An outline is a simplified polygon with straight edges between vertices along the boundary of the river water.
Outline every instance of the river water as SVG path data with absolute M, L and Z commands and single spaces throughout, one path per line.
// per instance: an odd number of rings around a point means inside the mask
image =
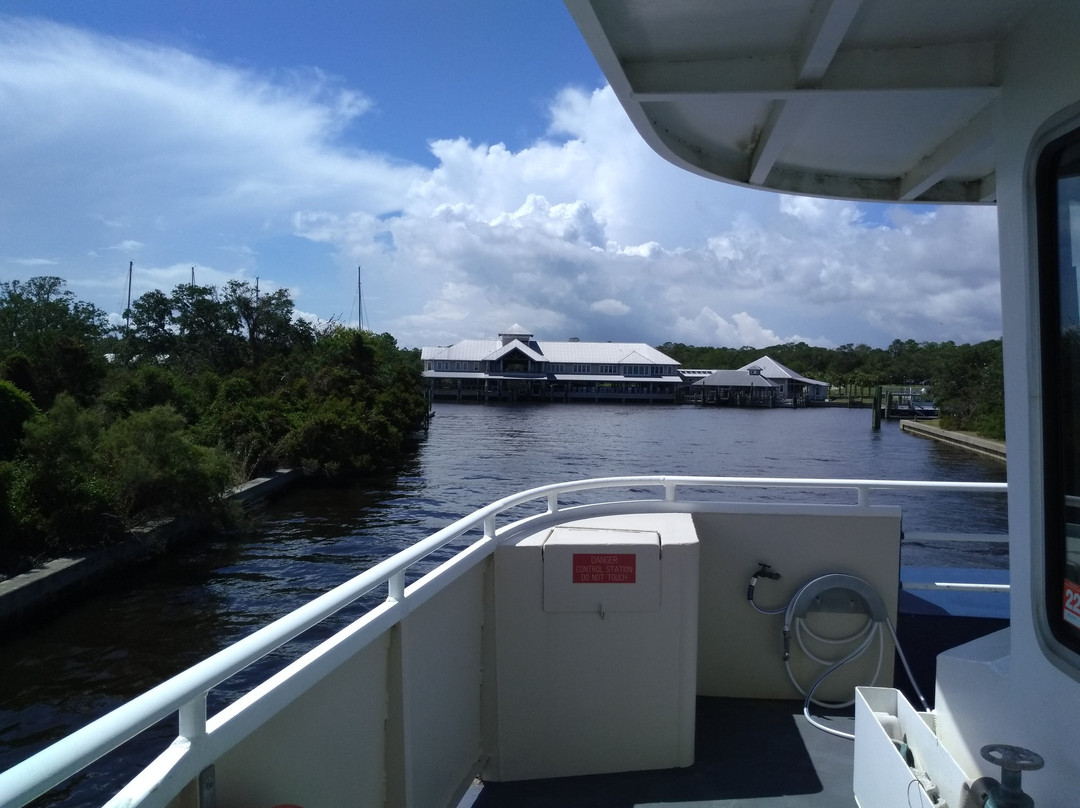
M 0 771 L 105 712 L 478 507 L 522 489 L 571 479 L 644 474 L 858 478 L 862 479 L 1004 481 L 1005 463 L 901 432 L 895 421 L 873 431 L 868 409 L 744 410 L 651 405 L 561 404 L 515 406 L 437 403 L 428 435 L 399 472 L 385 479 L 337 487 L 305 487 L 268 506 L 242 536 L 209 538 L 155 561 L 79 607 L 0 647 Z M 1007 525 L 1004 495 L 877 494 L 873 502 L 902 504 L 905 531 L 1004 533 Z M 176 734 L 175 718 L 156 728 L 147 739 L 122 747 L 85 775 L 41 801 L 41 805 L 96 806 Z M 903 547 L 903 563 L 929 566 L 1008 565 L 1004 551 L 984 545 L 962 550 L 907 544 Z M 346 615 L 211 695 L 212 711 L 349 619 Z M 851 493 L 830 496 L 850 503 Z M 819 501 L 831 495 L 805 494 Z

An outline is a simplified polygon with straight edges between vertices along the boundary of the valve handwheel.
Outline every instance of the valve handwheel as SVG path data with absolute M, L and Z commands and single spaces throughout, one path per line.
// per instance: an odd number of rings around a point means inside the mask
M 1003 744 L 992 744 L 982 747 L 981 754 L 984 759 L 999 766 L 1005 771 L 1028 771 L 1041 769 L 1044 765 L 1043 757 L 1032 751 L 1021 747 Z

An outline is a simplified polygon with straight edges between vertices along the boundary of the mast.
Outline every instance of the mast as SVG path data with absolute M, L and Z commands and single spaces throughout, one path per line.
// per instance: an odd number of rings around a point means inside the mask
M 364 326 L 363 305 L 362 289 L 361 270 L 362 265 L 358 265 L 357 274 L 358 300 L 358 330 L 363 330 Z
M 125 310 L 125 332 L 130 332 L 131 299 L 132 283 L 133 265 L 133 261 L 129 261 L 129 269 L 127 295 L 127 302 Z

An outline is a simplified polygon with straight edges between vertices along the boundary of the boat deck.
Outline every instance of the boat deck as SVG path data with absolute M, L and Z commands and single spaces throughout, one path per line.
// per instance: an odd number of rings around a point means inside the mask
M 853 793 L 853 742 L 816 729 L 803 718 L 801 701 L 758 700 L 699 697 L 697 705 L 695 763 L 688 768 L 487 784 L 473 788 L 461 805 L 482 808 L 634 808 L 658 805 L 668 806 L 782 808 L 842 808 L 856 805 Z M 822 720 L 842 731 L 853 732 L 854 718 L 842 713 Z M 814 711 L 816 718 L 825 713 Z

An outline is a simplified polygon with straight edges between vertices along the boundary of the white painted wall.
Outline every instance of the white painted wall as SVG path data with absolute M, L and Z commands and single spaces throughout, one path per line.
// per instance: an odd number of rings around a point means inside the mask
M 234 808 L 267 808 L 284 803 L 294 803 L 309 808 L 338 808 L 344 805 L 383 805 L 385 797 L 385 742 L 388 635 L 384 635 L 283 709 L 215 763 L 217 804 Z
M 1015 31 L 1000 56 L 1001 101 L 996 117 L 998 209 L 1005 341 L 1011 577 L 1014 582 L 1032 582 L 1032 595 L 1011 597 L 1011 630 L 955 649 L 939 659 L 936 706 L 941 737 L 958 761 L 972 776 L 1001 774 L 978 755 L 984 744 L 1003 743 L 1028 747 L 1044 757 L 1046 769 L 1023 776 L 1023 787 L 1039 805 L 1073 804 L 1073 797 L 1063 797 L 1062 786 L 1080 784 L 1080 747 L 1073 741 L 1080 716 L 1080 683 L 1052 663 L 1034 628 L 1044 622 L 1035 599 L 1042 583 L 1041 397 L 1038 348 L 1039 334 L 1035 236 L 1028 231 L 1034 221 L 1029 145 L 1045 122 L 1080 104 L 1080 46 L 1075 37 L 1080 28 L 1080 6 L 1070 0 L 1039 3 Z
M 700 695 L 755 698 L 803 698 L 787 678 L 782 659 L 783 615 L 761 615 L 746 600 L 747 584 L 760 563 L 767 563 L 782 576 L 779 580 L 760 579 L 754 601 L 764 608 L 784 607 L 803 584 L 824 574 L 839 573 L 860 576 L 876 589 L 895 623 L 899 574 L 900 509 L 887 506 L 860 509 L 842 506 L 744 506 L 741 513 L 697 513 L 694 518 L 701 544 L 701 611 L 699 620 L 698 687 Z M 826 680 L 817 694 L 826 701 L 850 701 L 855 684 L 871 684 L 877 654 L 876 647 Z M 846 636 L 865 621 L 852 615 L 814 615 L 813 626 L 830 636 Z M 808 687 L 824 669 L 799 654 L 792 642 L 792 666 L 798 681 Z M 887 635 L 884 647 L 886 661 L 876 684 L 891 685 L 893 644 Z

